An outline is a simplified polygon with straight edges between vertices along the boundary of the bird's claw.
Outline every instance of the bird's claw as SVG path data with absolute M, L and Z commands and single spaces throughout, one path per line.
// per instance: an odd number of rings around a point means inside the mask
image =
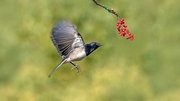
M 80 66 L 78 65 L 75 66 L 71 68 L 72 71 L 75 67 L 77 69 L 77 73 L 81 72 L 80 71 Z

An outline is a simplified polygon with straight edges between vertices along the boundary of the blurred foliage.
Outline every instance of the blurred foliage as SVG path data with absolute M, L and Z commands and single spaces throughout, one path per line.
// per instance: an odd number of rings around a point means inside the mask
M 180 49 L 179 45 L 180 41 L 180 19 L 180 12 L 179 0 L 141 0 L 137 1 L 127 0 L 98 0 L 102 3 L 117 11 L 120 16 L 124 18 L 130 30 L 135 36 L 135 40 L 133 41 L 126 40 L 118 35 L 115 24 L 117 20 L 115 16 L 109 13 L 103 9 L 97 6 L 90 0 L 10 0 L 0 0 L 0 48 L 0 100 L 3 101 L 179 101 L 180 99 L 180 62 Z M 77 63 L 80 65 L 82 70 L 80 74 L 76 74 L 76 70 L 69 70 L 73 66 L 70 64 L 65 64 L 54 73 L 51 78 L 47 78 L 52 69 L 61 61 L 61 57 L 58 54 L 50 39 L 50 33 L 53 26 L 59 19 L 68 19 L 77 26 L 86 43 L 93 41 L 101 42 L 104 45 L 82 61 Z

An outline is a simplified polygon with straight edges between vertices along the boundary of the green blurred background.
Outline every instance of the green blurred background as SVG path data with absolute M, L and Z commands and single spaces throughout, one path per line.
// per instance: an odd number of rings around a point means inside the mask
M 0 100 L 3 101 L 180 101 L 180 46 L 180 9 L 180 0 L 140 0 L 136 1 L 128 0 L 97 0 L 100 2 L 117 11 L 120 16 L 124 18 L 129 29 L 135 36 L 135 40 L 131 41 L 119 36 L 115 26 L 117 19 L 116 17 L 93 3 L 92 0 L 9 0 L 0 0 L 0 85 Z M 49 79 L 48 76 L 52 69 L 61 61 L 61 57 L 58 54 L 50 39 L 50 33 L 53 26 L 59 19 L 69 19 L 73 24 L 77 25 L 79 31 L 83 37 L 86 43 L 93 41 L 101 42 L 99 43 L 105 44 L 82 61 L 76 63 L 81 66 L 81 73 L 77 74 L 76 70 L 70 70 L 72 66 L 71 64 L 66 64 L 59 68 Z

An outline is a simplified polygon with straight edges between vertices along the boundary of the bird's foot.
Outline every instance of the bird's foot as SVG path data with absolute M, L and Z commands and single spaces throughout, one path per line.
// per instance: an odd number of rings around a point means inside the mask
M 77 73 L 80 73 L 80 66 L 79 65 L 76 65 L 70 69 L 73 70 L 75 67 L 77 69 Z

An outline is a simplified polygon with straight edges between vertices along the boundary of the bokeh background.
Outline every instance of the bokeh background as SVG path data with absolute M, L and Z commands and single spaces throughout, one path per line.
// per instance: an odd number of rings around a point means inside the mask
M 115 10 L 116 10 L 121 17 L 125 18 L 125 21 L 129 29 L 135 36 L 134 40 L 130 41 L 118 35 L 115 24 L 118 18 L 96 5 L 90 0 L 0 0 L 0 85 L 0 100 L 3 101 L 180 101 L 180 38 L 180 0 L 140 0 L 136 1 L 128 0 L 97 0 Z M 86 43 L 93 41 L 101 42 L 99 43 L 105 44 L 82 61 L 76 63 L 81 66 L 81 73 L 77 74 L 76 70 L 70 70 L 73 66 L 70 64 L 65 64 L 54 73 L 51 78 L 47 78 L 52 69 L 61 61 L 61 57 L 58 54 L 50 39 L 50 33 L 53 26 L 59 19 L 69 19 L 73 24 L 77 25 L 79 31 L 83 37 Z

